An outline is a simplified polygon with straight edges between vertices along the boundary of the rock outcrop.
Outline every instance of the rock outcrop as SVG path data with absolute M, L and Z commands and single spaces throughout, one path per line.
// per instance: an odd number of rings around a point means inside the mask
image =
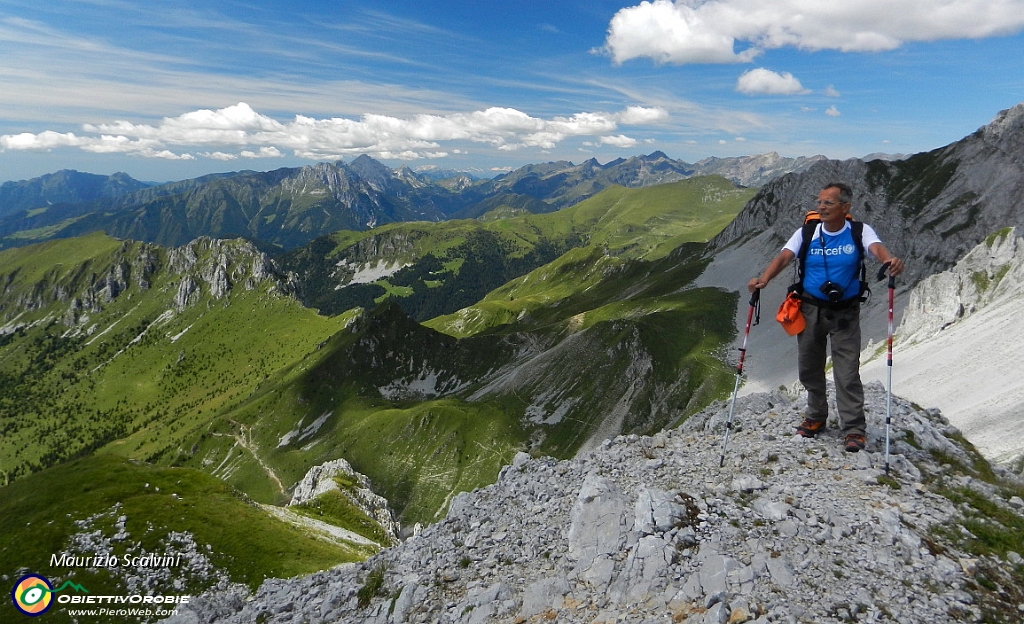
M 1010 536 L 1024 528 L 1020 485 L 999 484 L 976 453 L 936 410 L 922 410 L 895 396 L 890 454 L 885 453 L 885 389 L 876 384 L 868 385 L 869 432 L 866 452 L 845 454 L 834 426 L 812 441 L 791 435 L 802 404 L 780 393 L 750 395 L 739 400 L 723 468 L 718 468 L 729 405 L 717 403 L 677 429 L 646 437 L 617 437 L 576 460 L 558 461 L 519 454 L 494 485 L 455 497 L 447 518 L 368 561 L 289 580 L 267 580 L 252 597 L 239 588 L 194 598 L 171 619 L 172 623 L 273 621 L 277 623 L 536 622 L 836 623 L 849 621 L 923 623 L 974 621 L 1018 621 L 1024 614 L 1024 567 L 1019 553 L 987 546 L 980 534 Z
M 1024 295 L 1024 241 L 1019 236 L 1016 228 L 1010 227 L 994 233 L 970 252 L 952 269 L 935 274 L 920 282 L 910 294 L 899 331 L 903 344 L 913 344 L 929 338 L 985 307 L 996 306 Z
M 173 294 L 167 305 L 179 312 L 197 303 L 205 294 L 215 300 L 226 298 L 236 286 L 246 290 L 262 288 L 279 295 L 292 296 L 298 289 L 295 275 L 282 272 L 270 258 L 245 241 L 216 239 L 201 237 L 183 246 L 167 249 L 152 244 L 125 240 L 109 258 L 89 259 L 70 269 L 61 265 L 49 268 L 28 289 L 20 281 L 25 278 L 17 271 L 0 275 L 0 334 L 13 332 L 25 324 L 13 321 L 24 313 L 43 309 L 55 302 L 68 305 L 58 320 L 71 328 L 81 328 L 95 315 L 133 289 L 147 291 L 156 279 L 170 280 Z
M 355 471 L 345 459 L 337 459 L 312 467 L 295 487 L 289 506 L 301 504 L 329 492 L 337 491 L 380 526 L 392 543 L 398 542 L 400 526 L 388 505 L 387 500 L 373 492 L 368 477 Z M 347 487 L 341 487 L 339 481 L 352 484 Z

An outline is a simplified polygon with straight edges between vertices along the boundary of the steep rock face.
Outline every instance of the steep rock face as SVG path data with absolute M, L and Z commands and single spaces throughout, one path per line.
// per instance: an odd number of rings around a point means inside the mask
M 13 320 L 23 315 L 46 309 L 54 304 L 68 304 L 67 312 L 60 320 L 67 325 L 76 325 L 82 315 L 97 312 L 133 286 L 141 290 L 148 290 L 153 274 L 160 269 L 159 252 L 154 246 L 124 240 L 109 258 L 90 258 L 76 265 L 71 264 L 72 253 L 68 253 L 68 267 L 63 263 L 41 268 L 41 272 L 33 277 L 26 277 L 34 268 L 17 267 L 7 270 L 0 268 L 0 322 Z M 0 333 L 8 333 L 18 328 L 19 324 L 9 324 L 0 329 Z
M 296 290 L 295 277 L 280 271 L 267 256 L 246 242 L 214 239 L 204 237 L 177 248 L 166 249 L 146 243 L 123 241 L 110 256 L 85 259 L 75 266 L 58 265 L 44 269 L 41 277 L 32 283 L 23 283 L 23 269 L 0 274 L 0 294 L 5 298 L 0 310 L 0 322 L 7 322 L 2 331 L 7 334 L 21 326 L 13 320 L 27 313 L 44 310 L 55 303 L 68 305 L 59 320 L 70 327 L 79 327 L 131 289 L 150 290 L 154 279 L 174 277 L 174 293 L 167 305 L 179 312 L 196 303 L 204 292 L 214 299 L 224 299 L 236 285 L 250 290 L 264 285 L 281 295 L 293 295 Z M 73 245 L 73 243 L 58 242 L 53 245 Z
M 1006 373 L 1017 369 L 1022 343 L 1019 324 L 1024 315 L 1024 242 L 1013 228 L 1007 228 L 990 236 L 954 267 L 923 280 L 910 293 L 903 320 L 897 329 L 894 344 L 893 384 L 896 391 L 913 400 L 937 405 L 989 459 L 1010 464 L 1024 457 L 1024 381 L 1021 375 Z M 882 378 L 886 373 L 880 345 L 871 345 L 865 352 L 864 359 L 876 358 L 864 366 L 865 376 Z
M 999 305 L 1024 295 L 1024 241 L 1019 237 L 1016 228 L 1007 228 L 992 235 L 969 253 L 951 269 L 931 276 L 921 281 L 910 294 L 899 331 L 901 342 L 911 344 L 925 340 L 986 307 Z
M 896 397 L 893 405 L 903 424 L 893 435 L 889 477 L 884 476 L 884 389 L 877 384 L 868 387 L 869 446 L 855 456 L 842 451 L 834 428 L 813 441 L 790 435 L 801 408 L 781 393 L 753 395 L 740 400 L 723 468 L 717 469 L 728 405 L 716 404 L 678 429 L 646 437 L 617 437 L 576 460 L 559 462 L 519 455 L 492 486 L 456 497 L 445 520 L 365 562 L 290 580 L 268 579 L 252 597 L 242 589 L 206 594 L 180 609 L 170 622 L 252 622 L 262 618 L 282 623 L 529 622 L 752 622 L 803 621 L 829 624 L 855 620 L 924 623 L 967 621 L 1014 621 L 1024 600 L 1021 554 L 1005 550 L 979 554 L 971 530 L 983 525 L 1006 536 L 1024 526 L 1024 500 L 1006 488 L 977 479 L 977 456 L 935 410 L 921 410 Z M 968 502 L 974 496 L 990 501 L 989 522 Z
M 206 292 L 214 299 L 224 299 L 236 284 L 250 291 L 268 280 L 272 283 L 271 288 L 280 294 L 289 295 L 295 292 L 294 277 L 281 273 L 266 255 L 254 249 L 249 243 L 201 237 L 185 245 L 167 250 L 167 268 L 181 276 L 173 302 L 174 308 L 179 311 L 195 304 L 202 293 Z

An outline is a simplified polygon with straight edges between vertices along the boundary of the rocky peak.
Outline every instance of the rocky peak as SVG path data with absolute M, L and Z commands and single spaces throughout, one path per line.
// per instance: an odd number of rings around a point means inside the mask
M 251 622 L 264 615 L 278 622 L 416 623 L 421 622 L 681 622 L 686 623 L 895 621 L 913 623 L 968 621 L 1018 621 L 1024 605 L 1024 560 L 1013 550 L 983 546 L 982 533 L 1007 537 L 1024 529 L 1020 483 L 993 479 L 978 456 L 937 411 L 920 409 L 895 396 L 890 475 L 884 472 L 885 388 L 873 383 L 867 387 L 868 450 L 852 455 L 841 450 L 835 428 L 812 440 L 791 435 L 803 405 L 781 393 L 749 395 L 738 400 L 723 468 L 718 468 L 729 405 L 718 402 L 677 429 L 646 437 L 620 436 L 569 462 L 519 455 L 492 486 L 455 497 L 446 519 L 363 563 L 289 580 L 267 580 L 252 597 L 241 588 L 196 597 L 169 622 Z
M 388 167 L 368 156 L 364 154 L 358 157 L 346 166 L 348 169 L 357 175 L 370 186 L 379 192 L 385 192 L 391 185 L 395 177 L 394 172 Z
M 337 197 L 349 190 L 352 186 L 348 171 L 334 164 L 321 162 L 316 164 L 302 167 L 294 178 L 282 181 L 282 187 L 295 194 L 313 193 L 316 187 L 324 187 Z
M 995 117 L 991 123 L 979 130 L 980 134 L 985 141 L 998 147 L 1010 154 L 1016 154 L 1019 158 L 1024 150 L 1024 102 L 1011 108 L 1002 111 Z M 1018 161 L 1024 164 L 1024 160 Z
M 206 237 L 201 237 L 185 245 L 168 250 L 168 265 L 172 271 L 181 275 L 173 305 L 179 311 L 196 303 L 202 291 L 201 285 L 206 284 L 206 290 L 213 299 L 221 299 L 227 296 L 236 284 L 241 284 L 243 288 L 251 290 L 271 279 L 273 283 L 272 289 L 282 294 L 294 294 L 296 286 L 295 276 L 287 276 L 280 272 L 269 258 L 246 241 L 217 239 Z

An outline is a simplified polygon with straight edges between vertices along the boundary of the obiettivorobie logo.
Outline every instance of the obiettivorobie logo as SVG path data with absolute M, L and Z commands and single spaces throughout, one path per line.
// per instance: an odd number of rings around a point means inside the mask
M 71 615 L 89 614 L 103 616 L 122 616 L 139 615 L 148 617 L 173 615 L 177 606 L 189 603 L 189 595 L 92 595 L 83 587 L 69 580 L 65 581 L 59 588 L 55 589 L 46 577 L 36 574 L 28 574 L 20 579 L 13 588 L 11 594 L 13 604 L 22 614 L 34 617 L 46 612 L 56 602 L 69 608 Z M 64 591 L 69 588 L 82 595 L 76 595 L 69 592 L 54 598 L 53 594 Z
M 45 613 L 51 606 L 54 600 L 52 594 L 62 591 L 70 587 L 76 591 L 84 593 L 89 593 L 85 588 L 68 580 L 59 589 L 53 589 L 52 585 L 47 578 L 37 574 L 30 574 L 20 578 L 12 590 L 11 595 L 14 606 L 25 615 L 34 617 Z

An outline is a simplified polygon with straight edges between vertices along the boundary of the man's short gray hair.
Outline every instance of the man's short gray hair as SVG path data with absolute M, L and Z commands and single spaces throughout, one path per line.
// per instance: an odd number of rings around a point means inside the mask
M 835 188 L 839 189 L 839 201 L 843 203 L 852 203 L 853 192 L 851 187 L 845 183 L 841 182 L 831 182 L 822 187 L 822 191 L 831 188 Z

